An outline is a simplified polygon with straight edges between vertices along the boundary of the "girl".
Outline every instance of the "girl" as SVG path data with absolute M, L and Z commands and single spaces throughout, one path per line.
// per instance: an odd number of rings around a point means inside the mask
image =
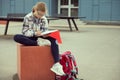
M 14 40 L 17 42 L 27 46 L 38 46 L 39 44 L 39 46 L 43 45 L 41 46 L 46 45 L 51 46 L 51 49 L 54 60 L 54 64 L 51 69 L 54 72 L 58 75 L 64 75 L 65 73 L 63 71 L 62 66 L 59 62 L 59 52 L 58 45 L 55 39 L 46 35 L 41 37 L 40 37 L 42 32 L 43 32 L 47 30 L 48 30 L 48 22 L 45 16 L 46 11 L 46 7 L 45 3 L 41 2 L 38 2 L 33 8 L 31 13 L 27 14 L 24 18 L 23 28 L 22 31 L 23 35 L 18 34 L 14 36 Z

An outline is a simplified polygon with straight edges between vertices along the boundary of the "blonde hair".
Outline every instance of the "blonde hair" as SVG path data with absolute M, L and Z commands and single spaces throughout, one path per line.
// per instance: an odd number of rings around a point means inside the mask
M 33 12 L 35 12 L 35 10 L 45 12 L 47 11 L 46 4 L 43 2 L 38 2 L 38 4 L 37 2 L 35 6 L 33 6 L 32 11 Z

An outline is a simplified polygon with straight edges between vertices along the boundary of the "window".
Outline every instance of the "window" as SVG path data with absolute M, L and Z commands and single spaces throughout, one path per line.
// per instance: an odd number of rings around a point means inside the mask
M 69 16 L 67 15 L 68 13 L 68 8 L 61 8 L 60 12 L 61 10 L 61 15 L 65 16 Z
M 61 5 L 68 5 L 68 0 L 61 0 Z
M 58 3 L 58 14 L 65 16 L 78 16 L 78 0 L 59 0 Z
M 78 16 L 78 8 L 71 8 L 71 16 Z
M 78 8 L 78 0 L 71 0 L 71 4 L 74 6 L 77 6 Z

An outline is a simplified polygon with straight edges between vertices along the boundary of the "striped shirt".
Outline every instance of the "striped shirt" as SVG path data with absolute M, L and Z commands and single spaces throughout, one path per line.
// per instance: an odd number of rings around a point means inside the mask
M 32 15 L 34 14 L 32 12 L 28 14 L 24 17 L 23 27 L 22 31 L 23 35 L 30 37 L 31 37 L 35 36 L 35 32 L 39 30 L 39 31 L 43 32 L 47 30 L 48 30 L 48 22 L 46 17 L 44 15 L 43 17 L 39 19 Z

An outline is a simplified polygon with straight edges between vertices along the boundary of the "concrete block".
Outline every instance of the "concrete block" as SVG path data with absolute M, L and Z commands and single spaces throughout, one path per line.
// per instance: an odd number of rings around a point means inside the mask
M 18 44 L 17 47 L 17 52 L 18 56 L 17 54 L 18 60 L 18 75 L 20 79 L 21 80 L 55 80 L 55 75 L 50 69 L 54 63 L 53 56 L 52 58 L 51 50 L 49 46 L 26 46 Z

